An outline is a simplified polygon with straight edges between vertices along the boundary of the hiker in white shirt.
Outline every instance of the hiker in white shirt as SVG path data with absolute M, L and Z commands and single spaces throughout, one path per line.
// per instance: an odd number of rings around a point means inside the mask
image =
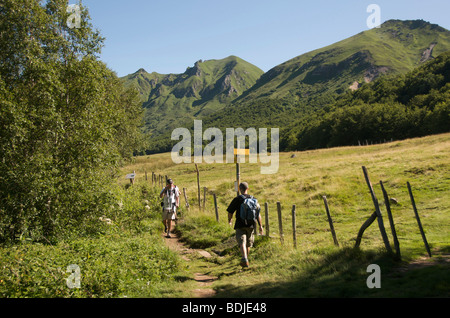
M 180 199 L 180 192 L 177 186 L 173 184 L 173 180 L 168 178 L 166 187 L 163 188 L 160 194 L 160 197 L 163 198 L 163 214 L 162 212 L 163 223 L 165 227 L 165 233 L 167 233 L 167 238 L 171 238 L 170 233 L 172 225 L 172 220 L 176 220 L 176 209 L 178 208 Z

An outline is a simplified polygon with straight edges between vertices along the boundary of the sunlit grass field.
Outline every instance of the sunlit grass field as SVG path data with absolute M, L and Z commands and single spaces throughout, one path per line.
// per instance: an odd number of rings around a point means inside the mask
M 249 183 L 250 193 L 256 197 L 262 206 L 267 202 L 269 207 L 270 236 L 279 236 L 276 202 L 281 202 L 285 242 L 290 239 L 292 231 L 291 213 L 292 205 L 296 204 L 297 236 L 299 249 L 307 250 L 312 247 L 333 245 L 322 196 L 327 197 L 338 240 L 341 246 L 353 246 L 356 235 L 361 225 L 375 210 L 362 170 L 362 165 L 368 169 L 370 179 L 381 206 L 385 226 L 392 243 L 392 237 L 379 181 L 382 181 L 390 197 L 395 198 L 399 204 L 390 203 L 402 252 L 405 257 L 416 257 L 424 252 L 423 242 L 414 215 L 406 184 L 410 182 L 419 214 L 429 242 L 433 249 L 442 249 L 450 244 L 449 226 L 450 212 L 450 134 L 429 137 L 369 146 L 336 148 L 302 152 L 280 153 L 279 173 L 268 175 L 260 174 L 260 164 L 240 163 L 241 180 Z M 136 182 L 144 179 L 147 170 L 147 182 L 151 183 L 151 173 L 171 177 L 181 190 L 186 187 L 191 216 L 198 213 L 198 203 L 197 176 L 194 164 L 174 164 L 169 153 L 136 158 L 134 163 L 126 167 L 124 172 L 135 171 L 137 175 Z M 218 203 L 219 221 L 226 223 L 226 208 L 236 194 L 234 190 L 234 182 L 236 178 L 236 164 L 198 164 L 200 175 L 201 200 L 203 200 L 203 187 L 207 188 L 205 213 L 215 217 L 212 193 L 216 193 Z M 365 232 L 361 248 L 374 248 L 383 247 L 383 242 L 376 222 Z
M 448 263 L 440 262 L 448 255 L 450 248 L 449 222 L 450 218 L 450 133 L 376 145 L 337 148 L 300 152 L 281 153 L 278 174 L 261 175 L 260 164 L 240 163 L 241 180 L 249 183 L 250 193 L 256 197 L 262 206 L 267 202 L 269 209 L 270 238 L 258 237 L 250 256 L 251 270 L 238 273 L 239 254 L 237 247 L 212 261 L 209 271 L 221 278 L 214 285 L 220 296 L 245 297 L 316 297 L 379 296 L 386 297 L 449 296 Z M 223 250 L 234 244 L 232 228 L 228 226 L 226 208 L 236 194 L 234 187 L 236 164 L 198 164 L 200 178 L 201 196 L 203 201 L 203 187 L 207 187 L 206 210 L 198 209 L 197 174 L 194 164 L 174 164 L 169 153 L 135 158 L 133 163 L 125 167 L 122 173 L 137 172 L 136 182 L 151 182 L 152 173 L 172 178 L 181 190 L 186 187 L 190 209 L 184 208 L 185 200 L 181 200 L 183 218 L 178 227 L 187 241 L 213 251 Z M 395 262 L 387 253 L 376 221 L 364 233 L 359 249 L 353 249 L 358 231 L 363 223 L 375 210 L 361 166 L 366 167 L 376 195 L 380 204 L 386 230 L 391 246 L 394 250 L 393 238 L 379 181 L 382 181 L 390 198 L 395 198 L 398 203 L 390 203 L 400 247 L 403 262 Z M 427 255 L 414 213 L 407 188 L 408 181 L 411 185 L 418 211 L 433 257 L 429 260 L 437 265 L 414 272 L 399 270 L 411 262 L 426 259 Z M 384 277 L 382 290 L 367 289 L 367 266 L 372 263 L 382 264 L 389 278 Z M 217 195 L 220 231 L 209 231 L 204 224 L 205 217 L 215 222 L 213 192 Z M 323 201 L 324 194 L 327 198 L 339 246 L 334 246 Z M 292 205 L 296 205 L 296 230 L 297 248 L 292 247 Z M 281 202 L 284 240 L 280 241 L 276 202 Z
M 207 187 L 206 210 L 199 209 L 197 197 L 197 175 L 194 164 L 174 164 L 169 153 L 135 158 L 134 162 L 124 167 L 116 184 L 111 184 L 111 193 L 119 202 L 104 214 L 113 221 L 109 226 L 98 219 L 98 233 L 91 237 L 69 237 L 55 245 L 22 241 L 0 248 L 0 296 L 6 297 L 195 297 L 194 290 L 199 288 L 193 277 L 196 272 L 219 278 L 211 285 L 218 297 L 450 297 L 448 254 L 450 249 L 449 227 L 450 211 L 450 133 L 421 138 L 369 146 L 336 148 L 294 153 L 281 153 L 278 174 L 261 175 L 259 164 L 241 163 L 241 180 L 249 183 L 251 192 L 263 206 L 267 201 L 269 209 L 270 237 L 258 236 L 250 253 L 250 269 L 242 270 L 239 265 L 240 257 L 232 227 L 228 226 L 226 208 L 234 196 L 235 164 L 198 164 L 203 201 L 203 187 Z M 207 259 L 195 254 L 189 255 L 189 261 L 167 247 L 163 232 L 157 186 L 152 187 L 151 172 L 172 178 L 181 189 L 186 188 L 190 207 L 186 209 L 183 197 L 181 212 L 176 228 L 187 247 L 206 249 L 213 256 Z M 400 245 L 402 261 L 397 261 L 386 252 L 376 221 L 365 232 L 359 249 L 353 248 L 359 228 L 375 209 L 363 175 L 362 166 L 366 167 L 381 207 L 385 226 L 392 248 L 393 240 L 379 183 L 381 179 L 390 197 L 398 200 L 391 207 Z M 414 214 L 406 185 L 407 180 L 411 184 L 420 218 L 433 256 L 428 258 Z M 381 289 L 369 289 L 366 284 L 367 268 L 371 263 L 381 266 Z M 65 271 L 69 264 L 77 264 L 81 270 L 81 289 L 69 289 L 65 284 L 70 273 Z M 323 203 L 322 195 L 327 197 L 340 247 L 334 245 Z M 297 249 L 293 247 L 291 210 L 296 204 Z M 284 240 L 281 244 L 276 206 L 276 202 L 281 202 Z M 217 194 L 219 222 L 216 221 L 212 193 Z M 137 174 L 134 185 L 124 177 L 134 170 Z

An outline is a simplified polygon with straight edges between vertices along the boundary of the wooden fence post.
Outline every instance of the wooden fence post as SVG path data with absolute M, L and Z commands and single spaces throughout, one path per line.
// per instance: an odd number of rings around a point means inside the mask
M 240 194 L 240 190 L 239 188 L 240 182 L 240 165 L 238 161 L 237 157 L 235 157 L 236 159 L 236 175 L 237 191 L 237 196 L 241 195 Z
M 203 187 L 203 208 L 204 212 L 206 208 L 206 194 L 207 188 L 205 187 Z
M 219 216 L 218 211 L 217 200 L 215 192 L 213 195 L 214 201 L 215 210 L 216 218 L 217 222 L 219 222 Z
M 197 175 L 198 194 L 198 205 L 200 211 L 201 209 L 201 200 L 200 187 L 199 174 L 199 170 L 197 164 L 195 164 L 196 171 Z
M 294 248 L 297 248 L 296 230 L 296 205 L 293 205 L 292 210 L 292 219 L 293 237 L 293 244 Z
M 380 181 L 380 185 L 382 190 L 388 217 L 390 223 L 391 231 L 393 236 L 394 244 L 396 252 L 396 257 L 399 261 L 401 258 L 400 247 L 396 232 L 392 214 L 390 207 L 389 197 L 385 189 L 382 181 Z
M 132 184 L 133 185 L 135 181 L 135 171 L 133 171 L 133 176 L 134 177 L 130 178 L 130 184 Z
M 432 257 L 430 249 L 424 232 L 422 226 L 419 215 L 417 211 L 414 198 L 412 192 L 411 187 L 409 182 L 407 182 L 407 185 L 410 197 L 415 215 L 419 228 L 420 231 L 429 257 Z
M 264 205 L 265 207 L 265 222 L 266 232 L 266 236 L 268 237 L 270 236 L 269 221 L 269 213 L 268 204 L 266 201 Z
M 323 196 L 323 200 L 325 205 L 327 216 L 329 224 L 333 239 L 335 245 L 339 247 L 339 245 L 334 228 L 333 222 L 330 214 L 327 200 L 326 196 Z
M 187 209 L 189 209 L 189 205 L 186 192 L 186 188 L 183 188 L 183 192 L 185 201 L 185 205 Z
M 281 204 L 282 203 L 278 202 L 277 203 L 278 218 L 279 228 L 280 240 L 283 245 L 284 242 L 283 234 L 282 221 L 281 208 Z
M 386 248 L 389 253 L 393 253 L 385 230 L 382 217 L 377 198 L 376 197 L 371 183 L 369 179 L 367 170 L 365 166 L 363 166 L 362 169 L 368 186 L 370 191 L 375 208 L 375 212 L 377 213 L 377 219 L 382 238 Z
M 372 212 L 374 213 L 364 222 L 359 231 L 357 235 L 357 236 L 354 248 L 358 248 L 360 244 L 364 231 L 374 222 L 377 217 L 377 213 L 376 212 Z

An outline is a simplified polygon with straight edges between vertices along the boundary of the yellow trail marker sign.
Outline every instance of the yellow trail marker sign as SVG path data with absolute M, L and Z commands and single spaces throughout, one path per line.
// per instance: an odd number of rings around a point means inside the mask
M 249 155 L 250 152 L 249 149 L 242 149 L 238 148 L 236 149 L 235 147 L 234 151 L 234 155 Z

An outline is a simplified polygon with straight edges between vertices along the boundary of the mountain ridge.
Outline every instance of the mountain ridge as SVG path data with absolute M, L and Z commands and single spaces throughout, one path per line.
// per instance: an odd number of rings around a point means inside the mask
M 264 74 L 252 88 L 238 98 L 241 102 L 248 97 L 252 99 L 269 96 L 277 98 L 284 97 L 293 97 L 298 99 L 316 92 L 312 86 L 317 83 L 326 82 L 332 84 L 330 92 L 335 93 L 341 93 L 353 85 L 371 81 L 383 74 L 391 74 L 404 73 L 425 62 L 432 57 L 450 49 L 450 31 L 437 25 L 421 20 L 387 20 L 379 28 L 363 31 L 355 35 L 327 46 L 302 54 L 276 66 Z M 346 65 L 354 68 L 351 79 L 340 74 Z
M 182 123 L 196 117 L 215 112 L 229 103 L 253 85 L 264 72 L 257 67 L 236 56 L 232 55 L 222 59 L 199 60 L 191 67 L 187 67 L 185 72 L 178 74 L 160 74 L 155 72 L 149 73 L 142 68 L 135 72 L 122 78 L 126 86 L 133 86 L 138 89 L 146 112 L 145 114 L 147 130 L 156 135 L 168 128 L 173 128 Z
M 157 145 L 150 152 L 166 151 L 170 149 L 170 132 L 176 127 L 192 128 L 193 118 L 202 119 L 204 128 L 211 127 L 226 128 L 231 124 L 237 127 L 279 127 L 284 130 L 299 119 L 334 104 L 338 96 L 357 90 L 363 85 L 381 77 L 407 73 L 444 52 L 450 51 L 450 31 L 437 25 L 421 20 L 388 20 L 378 28 L 362 31 L 350 37 L 324 47 L 299 55 L 272 68 L 265 73 L 255 66 L 258 71 L 243 85 L 237 85 L 240 77 L 235 75 L 244 74 L 245 70 L 234 68 L 233 61 L 237 61 L 241 65 L 248 63 L 233 55 L 221 60 L 198 61 L 181 74 L 162 75 L 157 73 L 142 79 L 145 70 L 135 71 L 135 83 L 140 83 L 140 89 L 148 99 L 142 104 L 146 108 L 147 130 L 153 133 L 152 144 Z M 219 64 L 221 72 L 213 72 L 214 66 Z M 167 85 L 155 86 L 165 81 Z

